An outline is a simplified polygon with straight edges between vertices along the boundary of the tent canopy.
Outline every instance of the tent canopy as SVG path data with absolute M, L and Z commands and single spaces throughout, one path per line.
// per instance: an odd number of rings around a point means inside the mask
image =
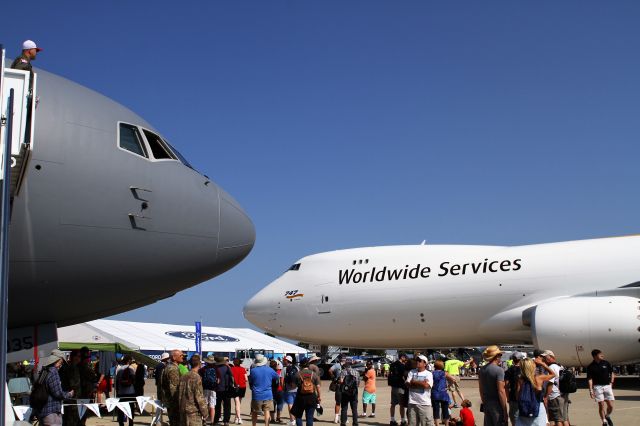
M 195 351 L 195 325 L 179 325 L 107 320 L 97 320 L 59 329 L 59 341 L 72 341 L 67 338 L 65 329 L 69 329 L 80 336 L 84 332 L 84 342 L 93 341 L 97 343 L 103 338 L 113 342 L 119 342 L 131 348 L 145 352 L 169 351 L 175 349 L 186 351 Z M 258 349 L 271 351 L 275 354 L 293 353 L 298 354 L 307 354 L 306 349 L 251 329 L 243 328 L 223 328 L 202 326 L 202 352 L 233 353 L 239 350 Z M 78 331 L 73 330 L 77 327 Z
M 104 351 L 131 355 L 137 362 L 150 366 L 154 366 L 159 362 L 139 352 L 139 348 L 134 344 L 124 340 L 118 337 L 102 331 L 86 323 L 71 326 L 58 329 L 59 348 L 66 351 L 75 350 L 86 347 L 93 351 Z

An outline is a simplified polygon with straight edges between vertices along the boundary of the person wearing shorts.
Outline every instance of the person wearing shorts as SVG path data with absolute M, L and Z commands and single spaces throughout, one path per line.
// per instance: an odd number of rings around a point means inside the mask
M 377 374 L 373 367 L 372 361 L 368 361 L 366 364 L 366 370 L 364 376 L 365 383 L 364 388 L 362 400 L 363 406 L 363 411 L 361 415 L 363 417 L 367 417 L 367 405 L 371 403 L 371 413 L 368 417 L 375 417 L 376 399 L 376 378 Z
M 591 398 L 595 400 L 598 404 L 598 411 L 603 426 L 613 426 L 610 416 L 613 410 L 613 405 L 614 397 L 612 388 L 615 378 L 611 364 L 604 359 L 604 354 L 598 349 L 594 349 L 591 353 L 594 361 L 587 367 L 587 379 Z
M 252 425 L 256 426 L 258 413 L 262 412 L 264 416 L 264 422 L 265 426 L 269 426 L 270 420 L 270 412 L 274 410 L 273 401 L 272 384 L 274 380 L 279 380 L 278 374 L 269 366 L 267 358 L 261 354 L 257 354 L 249 376 L 249 383 L 252 393 L 251 409 Z

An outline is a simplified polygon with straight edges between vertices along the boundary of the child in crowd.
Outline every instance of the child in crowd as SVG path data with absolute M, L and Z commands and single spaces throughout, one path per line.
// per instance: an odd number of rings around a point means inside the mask
M 449 421 L 449 426 L 475 426 L 475 421 L 473 413 L 470 408 L 472 405 L 468 399 L 464 399 L 461 405 L 462 407 L 460 411 L 460 417 L 451 417 Z

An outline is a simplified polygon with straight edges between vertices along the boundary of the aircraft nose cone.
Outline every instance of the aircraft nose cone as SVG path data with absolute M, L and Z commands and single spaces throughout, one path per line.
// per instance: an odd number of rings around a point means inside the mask
M 269 329 L 270 327 L 268 323 L 270 318 L 273 316 L 273 305 L 271 302 L 271 298 L 266 295 L 264 289 L 251 298 L 245 305 L 243 309 L 243 316 L 250 322 L 260 328 L 265 329 Z
M 255 228 L 249 217 L 236 201 L 227 193 L 221 190 L 220 197 L 220 230 L 218 247 L 217 264 L 230 268 L 234 266 L 246 257 L 254 246 L 256 237 Z

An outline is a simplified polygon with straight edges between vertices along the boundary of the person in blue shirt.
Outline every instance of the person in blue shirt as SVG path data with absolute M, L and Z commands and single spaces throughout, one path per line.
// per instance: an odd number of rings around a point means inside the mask
M 249 380 L 249 385 L 252 392 L 251 410 L 252 416 L 252 425 L 256 426 L 257 422 L 257 416 L 259 412 L 263 412 L 265 426 L 269 426 L 270 418 L 270 413 L 274 408 L 273 404 L 272 381 L 279 380 L 278 374 L 268 365 L 268 360 L 263 354 L 258 354 L 250 371 Z

